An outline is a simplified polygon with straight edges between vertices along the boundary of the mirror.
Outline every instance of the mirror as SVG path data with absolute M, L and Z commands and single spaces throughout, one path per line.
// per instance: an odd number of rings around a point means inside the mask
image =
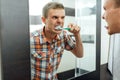
M 77 58 L 70 52 L 65 50 L 63 54 L 61 62 L 57 71 L 58 75 L 58 78 L 61 80 L 71 79 L 72 78 L 83 75 L 96 70 L 96 0 L 63 0 L 46 0 L 42 1 L 38 0 L 29 0 L 29 11 L 30 25 L 29 23 L 30 28 L 30 32 L 32 32 L 43 27 L 43 25 L 41 21 L 41 13 L 43 6 L 47 3 L 51 1 L 56 1 L 62 3 L 65 7 L 66 15 L 65 19 L 65 23 L 64 26 L 71 22 L 80 25 L 81 29 L 81 30 L 80 34 L 82 39 L 84 50 L 84 57 L 82 58 Z M 70 35 L 72 36 L 71 33 Z

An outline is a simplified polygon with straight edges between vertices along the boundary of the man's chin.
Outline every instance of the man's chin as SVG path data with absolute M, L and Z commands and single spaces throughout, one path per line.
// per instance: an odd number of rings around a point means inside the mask
M 111 35 L 118 33 L 116 32 L 108 31 L 108 34 Z
M 111 27 L 107 27 L 108 33 L 110 35 L 118 33 L 120 33 L 120 28 L 118 26 L 114 26 L 114 29 L 111 25 Z
M 110 33 L 108 32 L 109 35 L 112 35 L 114 33 Z

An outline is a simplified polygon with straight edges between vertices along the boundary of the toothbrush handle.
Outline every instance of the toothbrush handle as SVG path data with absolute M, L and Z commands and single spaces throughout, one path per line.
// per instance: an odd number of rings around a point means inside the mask
M 70 28 L 63 28 L 66 30 L 70 30 Z

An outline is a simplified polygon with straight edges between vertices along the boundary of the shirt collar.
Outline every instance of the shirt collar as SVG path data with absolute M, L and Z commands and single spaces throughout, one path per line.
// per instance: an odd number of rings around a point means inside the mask
M 45 33 L 44 32 L 45 26 L 40 33 L 41 34 L 40 37 L 40 43 L 43 44 L 49 42 L 47 43 L 52 43 L 45 37 Z M 53 42 L 61 39 L 61 38 L 62 37 L 60 33 L 59 35 L 55 35 L 57 36 L 53 39 Z

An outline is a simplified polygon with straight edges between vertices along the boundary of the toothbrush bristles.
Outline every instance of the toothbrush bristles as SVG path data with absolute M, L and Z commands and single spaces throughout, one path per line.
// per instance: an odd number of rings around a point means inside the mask
M 60 30 L 64 29 L 60 26 L 58 26 L 54 29 Z

